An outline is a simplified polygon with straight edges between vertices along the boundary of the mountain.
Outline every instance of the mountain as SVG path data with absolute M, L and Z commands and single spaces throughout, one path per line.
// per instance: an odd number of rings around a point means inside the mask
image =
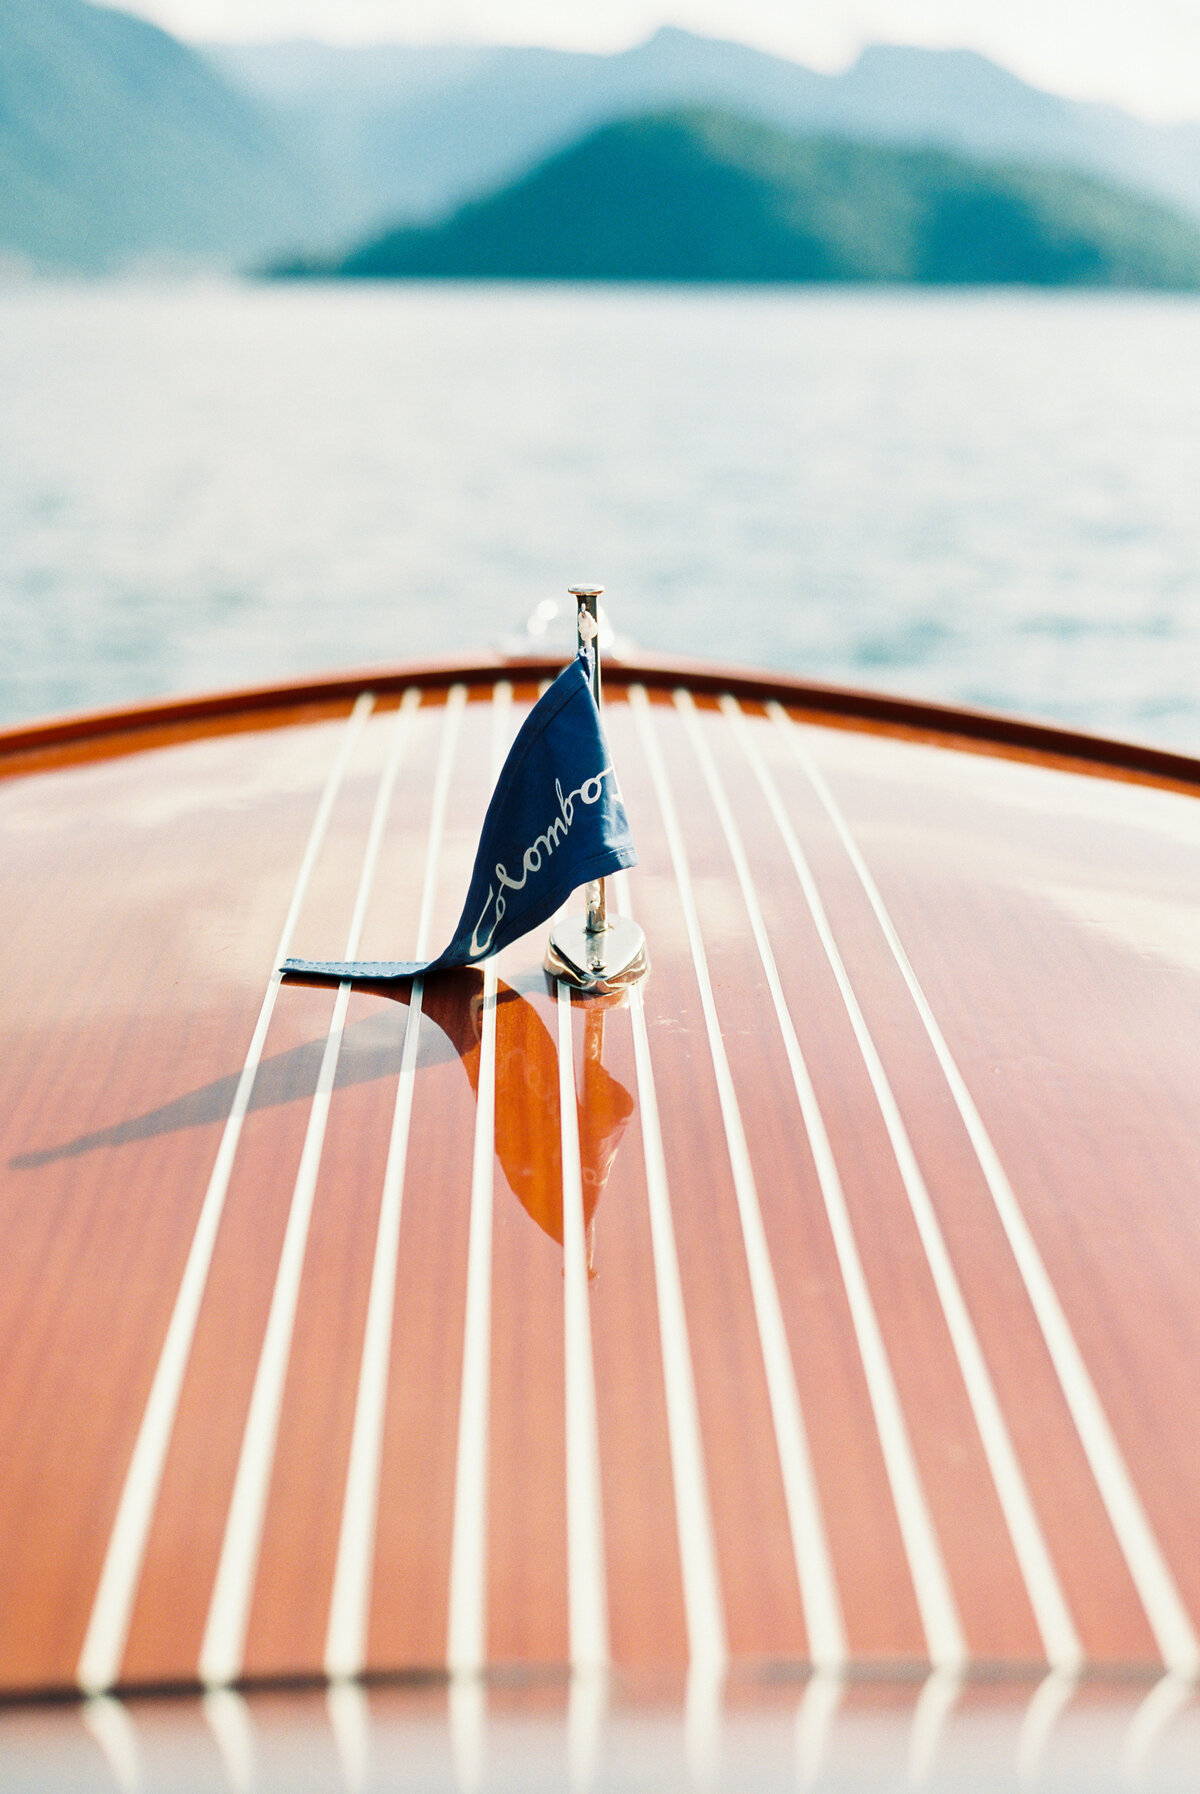
M 1200 288 L 1200 229 L 1155 205 L 1075 173 L 976 163 L 940 149 L 899 149 L 835 139 L 799 139 L 753 122 L 709 110 L 619 121 L 602 127 L 505 189 L 466 207 L 439 226 L 391 230 L 335 264 L 295 263 L 281 274 L 335 273 L 345 277 L 440 277 L 687 281 L 864 281 Z
M 1107 109 L 1077 105 L 1033 89 L 978 55 L 876 47 L 842 76 L 826 76 L 758 51 L 669 29 L 620 55 L 590 55 L 534 48 L 388 45 L 346 49 L 304 42 L 197 51 L 140 19 L 81 0 L 0 0 L 0 261 L 15 255 L 49 267 L 107 270 L 142 263 L 241 267 L 297 250 L 329 257 L 401 220 L 430 223 L 507 184 L 607 122 L 683 107 L 712 106 L 797 134 L 842 136 L 869 143 L 937 144 L 970 156 L 1079 168 L 1200 212 L 1200 126 L 1152 127 Z
M 669 28 L 625 53 L 597 55 L 532 48 L 375 45 L 338 47 L 308 43 L 220 47 L 210 52 L 222 74 L 274 108 L 315 146 L 360 230 L 384 219 L 430 220 L 507 182 L 597 125 L 619 117 L 693 106 L 715 106 L 798 134 L 842 136 L 872 142 L 939 145 L 975 157 L 1075 168 L 1147 193 L 1200 217 L 1200 125 L 1151 125 L 1108 107 L 1075 102 L 1038 90 L 975 52 L 874 45 L 844 74 L 828 76 L 754 49 Z
M 466 199 L 493 190 L 597 125 L 622 116 L 675 106 L 708 103 L 790 124 L 822 87 L 824 78 L 790 62 L 732 43 L 714 41 L 669 27 L 630 51 L 612 55 L 512 46 L 331 46 L 307 42 L 209 47 L 221 73 L 276 109 L 343 178 L 342 197 L 356 189 L 360 224 L 441 216 Z
M 104 270 L 140 258 L 233 263 L 308 238 L 309 188 L 304 157 L 266 108 L 221 77 L 206 58 L 141 19 L 74 0 L 0 0 L 0 245 L 42 265 Z

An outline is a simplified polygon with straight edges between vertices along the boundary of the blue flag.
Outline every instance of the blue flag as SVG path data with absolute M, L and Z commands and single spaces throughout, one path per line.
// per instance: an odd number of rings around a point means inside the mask
M 476 964 L 549 919 L 574 888 L 638 862 L 592 690 L 587 659 L 582 652 L 558 677 L 523 722 L 504 765 L 486 813 L 468 895 L 452 941 L 441 954 L 429 961 L 328 962 L 288 959 L 281 970 L 317 978 L 373 980 L 405 979 L 437 970 Z

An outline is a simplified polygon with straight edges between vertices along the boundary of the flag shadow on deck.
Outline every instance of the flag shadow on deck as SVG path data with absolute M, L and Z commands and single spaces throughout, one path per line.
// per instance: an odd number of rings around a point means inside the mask
M 562 1244 L 562 1170 L 558 1054 L 556 1045 L 536 1007 L 518 991 L 501 982 L 496 996 L 496 1155 L 509 1188 L 534 1221 L 556 1242 Z M 583 1070 L 576 1078 L 585 1218 L 589 1225 L 634 1107 L 633 1097 L 603 1066 L 604 1012 L 597 1004 L 586 1006 Z M 8 1161 L 11 1170 L 32 1170 L 93 1152 L 225 1122 L 241 1077 L 240 1071 L 216 1080 L 142 1114 L 55 1145 L 21 1153 Z M 484 975 L 475 968 L 444 971 L 425 981 L 417 1072 L 458 1057 L 474 1094 L 478 1093 Z M 405 1033 L 383 1009 L 345 1029 L 334 1090 L 400 1076 Z M 313 1099 L 327 1042 L 318 1038 L 261 1061 L 248 1105 L 248 1113 Z M 408 1007 L 413 981 L 356 984 L 356 988 Z

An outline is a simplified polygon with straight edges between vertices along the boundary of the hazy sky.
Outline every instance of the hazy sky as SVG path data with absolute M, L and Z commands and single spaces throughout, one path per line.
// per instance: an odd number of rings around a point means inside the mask
M 382 39 L 540 43 L 611 51 L 637 41 L 665 22 L 710 35 L 740 39 L 828 70 L 845 66 L 866 40 L 976 47 L 1040 85 L 1077 96 L 1106 99 L 1156 118 L 1200 117 L 1200 0 L 116 0 L 187 37 L 256 39 L 308 34 L 342 41 Z

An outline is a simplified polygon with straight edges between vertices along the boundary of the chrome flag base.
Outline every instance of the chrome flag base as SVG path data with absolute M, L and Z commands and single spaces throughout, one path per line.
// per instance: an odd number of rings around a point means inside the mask
M 582 991 L 603 994 L 627 988 L 645 976 L 649 968 L 645 937 L 641 927 L 629 917 L 612 917 L 601 931 L 589 930 L 586 916 L 567 916 L 552 929 L 544 961 L 545 970 L 552 976 Z
M 586 883 L 586 914 L 563 918 L 552 929 L 543 965 L 551 976 L 579 990 L 594 994 L 607 994 L 627 988 L 644 977 L 649 967 L 644 932 L 630 917 L 608 915 L 604 878 Z M 598 716 L 601 703 L 598 601 L 605 588 L 593 585 L 568 588 L 576 603 L 579 653 L 590 656 L 592 692 Z

